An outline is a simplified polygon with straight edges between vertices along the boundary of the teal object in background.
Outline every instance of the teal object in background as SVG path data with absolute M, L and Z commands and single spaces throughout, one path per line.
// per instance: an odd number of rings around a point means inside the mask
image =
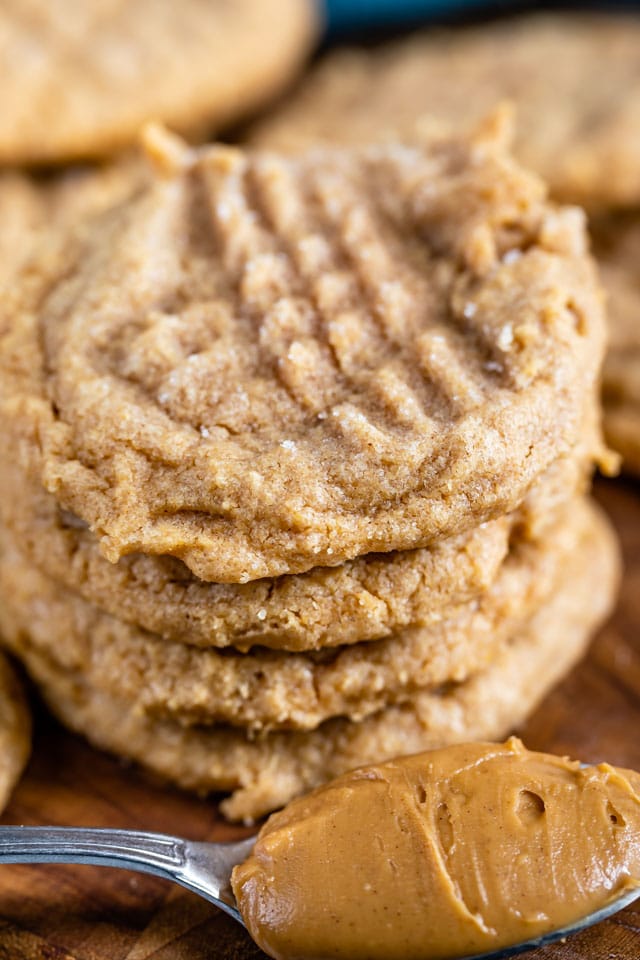
M 375 28 L 389 24 L 399 25 L 404 21 L 415 21 L 433 16 L 441 17 L 476 7 L 486 6 L 486 1 L 480 0 L 325 0 L 328 33 L 334 34 L 363 27 Z

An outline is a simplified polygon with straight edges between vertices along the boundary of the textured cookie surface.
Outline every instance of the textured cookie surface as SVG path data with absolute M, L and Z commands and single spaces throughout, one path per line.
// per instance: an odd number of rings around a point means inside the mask
M 187 789 L 236 791 L 223 805 L 223 812 L 232 819 L 253 819 L 282 805 L 297 794 L 358 765 L 464 740 L 500 738 L 521 721 L 583 653 L 591 632 L 609 611 L 618 577 L 618 558 L 616 542 L 605 518 L 594 515 L 592 536 L 567 569 L 567 580 L 518 638 L 514 638 L 488 668 L 463 684 L 445 685 L 441 690 L 418 693 L 410 703 L 386 709 L 358 724 L 336 719 L 311 732 L 279 732 L 250 742 L 241 732 L 222 727 L 185 729 L 170 721 L 154 721 L 135 711 L 128 702 L 95 689 L 78 673 L 69 672 L 35 648 L 22 643 L 20 655 L 55 713 L 72 728 L 83 733 L 96 745 L 140 762 Z
M 148 120 L 160 120 L 183 132 L 220 126 L 267 99 L 288 81 L 309 49 L 316 32 L 316 10 L 311 0 L 232 0 L 181 0 L 138 0 L 129 4 L 114 0 L 83 0 L 82 5 L 69 0 L 15 0 L 0 7 L 0 163 L 40 163 L 104 155 L 133 142 L 141 125 Z
M 26 478 L 18 467 L 0 462 L 0 513 L 22 553 L 44 572 L 108 613 L 181 643 L 222 648 L 231 645 L 243 651 L 256 645 L 285 650 L 313 649 L 379 638 L 405 626 L 439 620 L 445 607 L 468 600 L 489 588 L 508 550 L 510 535 L 524 510 L 489 521 L 465 533 L 420 550 L 368 555 L 335 567 L 317 568 L 300 575 L 253 581 L 246 584 L 216 584 L 199 580 L 178 559 L 138 554 L 122 558 L 112 565 L 101 556 L 96 538 L 77 517 L 59 508 L 54 497 Z M 537 527 L 547 503 L 547 497 L 530 519 Z M 570 478 L 566 486 L 567 497 L 573 493 Z
M 115 565 L 102 558 L 95 535 L 78 518 L 59 507 L 54 497 L 7 460 L 0 461 L 0 517 L 22 553 L 45 574 L 72 589 L 99 608 L 123 620 L 184 644 L 246 650 L 256 645 L 279 650 L 307 650 L 376 639 L 408 626 L 424 626 L 442 619 L 444 609 L 476 597 L 491 586 L 512 542 L 542 538 L 570 499 L 587 487 L 594 460 L 601 459 L 598 406 L 589 397 L 585 398 L 585 420 L 578 446 L 551 466 L 529 492 L 517 511 L 420 550 L 368 555 L 335 567 L 316 568 L 304 574 L 254 581 L 247 584 L 217 584 L 200 581 L 178 559 L 138 554 L 121 558 Z
M 509 98 L 517 108 L 516 155 L 528 166 L 542 174 L 557 197 L 591 206 L 623 205 L 640 201 L 640 22 L 636 17 L 562 15 L 523 16 L 478 27 L 446 32 L 433 30 L 369 51 L 340 51 L 327 57 L 279 112 L 256 127 L 252 140 L 264 145 L 291 150 L 318 140 L 343 143 L 365 143 L 387 138 L 410 139 L 441 124 L 460 126 L 477 121 L 498 102 Z
M 640 475 L 640 216 L 635 212 L 597 219 L 592 226 L 595 252 L 601 268 L 602 277 L 608 296 L 608 315 L 610 323 L 610 344 L 603 371 L 604 425 L 608 442 L 623 456 L 623 468 Z
M 584 249 L 583 223 L 577 211 L 549 207 L 541 184 L 512 163 L 495 138 L 420 146 L 316 151 L 293 159 L 216 147 L 188 155 L 133 200 L 47 248 L 2 304 L 0 320 L 0 413 L 9 457 L 18 449 L 29 467 L 65 507 L 90 524 L 109 560 L 134 552 L 173 555 L 203 579 L 233 583 L 331 565 L 367 553 L 419 547 L 514 509 L 543 470 L 577 442 L 584 398 L 593 389 L 604 345 L 601 297 Z
M 502 643 L 517 632 L 555 589 L 567 564 L 592 536 L 593 515 L 583 502 L 577 500 L 555 524 L 554 534 L 539 542 L 515 546 L 489 590 L 467 603 L 442 611 L 441 620 L 431 626 L 404 630 L 376 642 L 360 643 L 310 654 L 275 653 L 256 649 L 250 654 L 199 650 L 164 640 L 107 615 L 32 568 L 4 533 L 5 547 L 0 562 L 0 627 L 18 649 L 22 637 L 73 672 L 80 672 L 92 686 L 129 699 L 139 709 L 158 716 L 168 716 L 186 724 L 222 722 L 251 729 L 312 729 L 336 715 L 359 721 L 383 707 L 410 699 L 416 690 L 464 679 L 489 663 Z
M 31 717 L 22 686 L 4 655 L 0 654 L 0 810 L 4 809 L 11 793 L 26 765 L 31 749 Z

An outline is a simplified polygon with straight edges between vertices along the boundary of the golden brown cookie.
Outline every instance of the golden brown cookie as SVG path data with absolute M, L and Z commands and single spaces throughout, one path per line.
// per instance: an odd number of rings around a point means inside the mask
M 594 250 L 600 264 L 602 279 L 608 295 L 608 314 L 610 322 L 610 344 L 603 371 L 604 425 L 608 443 L 623 456 L 623 468 L 631 473 L 640 474 L 640 216 L 636 211 L 599 218 L 592 223 Z
M 543 540 L 514 546 L 492 585 L 480 597 L 442 611 L 440 620 L 431 626 L 406 629 L 376 642 L 359 643 L 326 651 L 293 654 L 255 649 L 249 654 L 199 650 L 164 640 L 105 614 L 32 567 L 5 531 L 0 566 L 0 624 L 3 634 L 18 652 L 24 641 L 50 656 L 71 673 L 80 672 L 93 687 L 130 700 L 137 711 L 174 719 L 186 725 L 224 723 L 254 730 L 313 729 L 332 717 L 345 716 L 357 722 L 384 707 L 410 699 L 417 690 L 464 679 L 486 666 L 506 639 L 515 635 L 555 590 L 567 566 L 593 536 L 593 512 L 583 501 L 576 500 L 556 522 L 554 531 Z
M 0 811 L 4 809 L 12 791 L 24 770 L 31 751 L 31 715 L 22 686 L 5 656 L 0 653 Z
M 606 519 L 594 510 L 592 536 L 566 569 L 566 580 L 519 637 L 514 637 L 489 667 L 465 683 L 444 685 L 441 690 L 420 693 L 408 704 L 386 709 L 358 724 L 345 720 L 330 721 L 314 732 L 276 732 L 253 741 L 227 727 L 185 729 L 169 721 L 155 721 L 133 710 L 126 699 L 114 697 L 93 688 L 79 673 L 70 672 L 33 647 L 22 645 L 20 655 L 54 712 L 72 728 L 88 737 L 94 745 L 130 758 L 186 788 L 199 791 L 235 791 L 221 806 L 226 817 L 250 821 L 286 803 L 294 796 L 355 766 L 464 740 L 501 738 L 528 715 L 582 654 L 593 631 L 610 609 L 619 571 L 617 545 Z
M 102 557 L 95 535 L 76 516 L 60 508 L 54 497 L 7 460 L 0 461 L 0 516 L 23 555 L 44 572 L 108 613 L 169 639 L 198 646 L 247 650 L 256 645 L 279 650 L 308 650 L 381 638 L 409 626 L 425 626 L 442 619 L 444 609 L 472 599 L 490 588 L 510 546 L 519 540 L 540 539 L 555 522 L 568 501 L 588 486 L 594 460 L 602 461 L 598 407 L 590 397 L 585 398 L 585 421 L 578 447 L 556 461 L 534 485 L 518 510 L 420 550 L 366 555 L 336 567 L 315 568 L 303 574 L 253 581 L 247 584 L 217 584 L 200 581 L 177 558 L 134 554 L 111 564 Z
M 617 206 L 640 202 L 640 18 L 620 15 L 579 15 L 566 13 L 524 16 L 464 29 L 424 31 L 388 45 L 367 50 L 341 50 L 326 57 L 285 104 L 256 127 L 250 139 L 260 145 L 291 151 L 318 141 L 354 144 L 393 139 L 411 140 L 444 125 L 459 128 L 476 122 L 499 102 L 509 98 L 517 107 L 516 157 L 546 178 L 555 197 L 596 207 Z
M 109 154 L 133 142 L 145 120 L 161 120 L 180 131 L 194 133 L 219 127 L 261 104 L 283 87 L 300 65 L 317 35 L 318 11 L 312 0 L 234 0 L 228 3 L 223 0 L 137 0 L 131 3 L 108 0 L 84 0 L 80 5 L 70 0 L 15 0 L 0 7 L 0 164 L 48 163 Z
M 497 138 L 489 136 L 419 146 L 316 151 L 291 159 L 213 147 L 192 154 L 156 145 L 156 161 L 167 168 L 137 197 L 45 247 L 0 306 L 0 421 L 6 456 L 19 455 L 63 506 L 90 524 L 110 561 L 134 552 L 177 556 L 201 579 L 235 583 L 336 564 L 365 553 L 421 547 L 516 508 L 541 472 L 578 442 L 583 402 L 596 382 L 605 337 L 600 292 L 584 248 L 582 216 L 547 204 L 542 183 L 513 164 Z
M 25 477 L 19 467 L 0 462 L 0 513 L 22 553 L 44 572 L 108 613 L 175 641 L 205 647 L 246 649 L 256 646 L 285 650 L 307 650 L 380 638 L 406 626 L 439 620 L 445 607 L 471 599 L 489 588 L 508 550 L 510 534 L 520 521 L 520 511 L 485 523 L 472 530 L 420 550 L 368 555 L 334 567 L 317 568 L 300 575 L 252 581 L 246 584 L 216 584 L 199 580 L 177 558 L 134 554 L 111 564 L 101 556 L 96 538 L 81 520 L 59 507 L 53 496 Z M 542 520 L 537 513 L 532 523 Z

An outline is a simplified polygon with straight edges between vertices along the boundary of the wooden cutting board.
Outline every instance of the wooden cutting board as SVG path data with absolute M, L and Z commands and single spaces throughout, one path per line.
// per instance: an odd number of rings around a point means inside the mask
M 0 960 L 217 960 L 257 960 L 264 957 L 239 926 L 205 902 L 162 881 L 122 871 L 93 868 L 16 866 L 0 868 Z M 588 762 L 605 759 L 619 765 L 640 768 L 640 487 L 623 481 L 598 484 L 597 497 L 609 511 L 622 537 L 626 570 L 620 603 L 612 621 L 598 636 L 587 659 L 550 696 L 520 733 L 529 747 L 573 755 Z M 248 832 L 228 825 L 219 818 L 214 802 L 200 801 L 151 783 L 144 776 L 95 751 L 61 729 L 42 711 L 38 718 L 34 757 L 3 819 L 3 823 L 116 826 L 162 831 L 199 839 L 226 840 L 242 837 Z M 610 920 L 564 943 L 525 955 L 532 960 L 637 960 L 640 956 L 640 902 Z

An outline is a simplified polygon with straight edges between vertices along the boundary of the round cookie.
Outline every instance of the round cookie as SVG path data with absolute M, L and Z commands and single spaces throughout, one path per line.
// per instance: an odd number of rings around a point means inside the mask
M 515 104 L 517 115 L 516 157 L 543 176 L 556 197 L 592 207 L 623 206 L 640 202 L 640 21 L 636 16 L 564 14 L 522 16 L 457 30 L 429 30 L 372 50 L 341 50 L 326 56 L 286 103 L 254 128 L 250 142 L 277 149 L 294 150 L 318 141 L 351 144 L 377 142 L 384 138 L 407 140 L 445 125 L 457 128 L 476 122 L 506 98 Z
M 22 686 L 5 656 L 0 653 L 0 812 L 6 806 L 10 796 L 26 765 L 31 751 L 31 715 Z
M 493 584 L 480 597 L 442 612 L 442 619 L 429 627 L 407 629 L 382 640 L 307 654 L 280 653 L 256 649 L 250 654 L 198 650 L 166 641 L 105 614 L 31 567 L 5 533 L 0 567 L 0 624 L 3 633 L 18 651 L 23 640 L 50 656 L 72 673 L 81 673 L 92 687 L 129 700 L 138 711 L 174 719 L 186 725 L 224 723 L 256 731 L 279 729 L 313 729 L 332 717 L 345 716 L 357 722 L 388 705 L 408 700 L 417 690 L 464 679 L 487 665 L 502 643 L 517 632 L 553 592 L 564 568 L 592 535 L 593 519 L 591 509 L 577 499 L 555 525 L 554 533 L 539 542 L 517 545 L 505 561 Z
M 608 443 L 623 456 L 624 470 L 640 475 L 640 267 L 640 216 L 635 210 L 624 215 L 620 214 L 598 219 L 592 223 L 594 250 L 600 265 L 603 282 L 609 298 L 610 344 L 603 371 L 604 426 Z
M 137 0 L 132 4 L 107 0 L 54 0 L 45 4 L 36 0 L 16 0 L 0 7 L 0 58 L 2 79 L 0 101 L 0 164 L 48 163 L 107 155 L 133 142 L 145 120 L 161 120 L 182 132 L 199 133 L 232 121 L 278 92 L 298 69 L 317 34 L 317 7 L 309 0 L 235 0 L 231 3 L 220 0 Z
M 316 568 L 304 574 L 254 581 L 247 584 L 214 584 L 199 580 L 178 559 L 134 554 L 111 564 L 100 555 L 96 538 L 81 520 L 59 507 L 54 497 L 28 478 L 16 464 L 0 460 L 0 516 L 21 553 L 46 574 L 75 591 L 91 603 L 118 618 L 177 642 L 206 647 L 232 646 L 244 652 L 254 646 L 293 651 L 307 650 L 377 639 L 409 626 L 425 626 L 442 619 L 443 610 L 472 599 L 490 588 L 512 542 L 543 537 L 570 499 L 587 488 L 594 460 L 603 463 L 598 403 L 586 396 L 584 424 L 578 446 L 557 461 L 537 481 L 518 510 L 420 550 L 367 555 L 334 567 Z
M 277 650 L 310 650 L 380 638 L 404 627 L 438 621 L 446 607 L 467 601 L 488 589 L 509 549 L 509 537 L 520 524 L 521 511 L 482 524 L 472 530 L 419 550 L 366 555 L 336 567 L 316 568 L 300 575 L 252 581 L 246 584 L 217 584 L 199 580 L 177 558 L 134 554 L 111 564 L 101 556 L 96 538 L 78 518 L 59 507 L 54 497 L 26 478 L 17 466 L 0 462 L 0 515 L 21 552 L 47 575 L 62 583 L 107 613 L 179 643 L 203 647 L 233 647 L 243 652 L 257 645 Z M 574 492 L 567 484 L 566 497 Z
M 487 136 L 417 147 L 319 151 L 291 159 L 214 147 L 178 157 L 174 143 L 165 153 L 165 170 L 137 197 L 45 247 L 1 304 L 0 319 L 0 420 L 7 456 L 16 452 L 61 504 L 91 525 L 108 560 L 136 552 L 176 556 L 202 579 L 233 583 L 333 565 L 365 553 L 421 547 L 516 508 L 538 476 L 578 440 L 584 396 L 594 388 L 603 348 L 604 330 L 600 293 L 585 249 L 581 215 L 547 205 L 542 184 L 512 163 L 498 138 Z
M 169 721 L 154 721 L 131 708 L 130 704 L 91 687 L 82 676 L 61 668 L 55 660 L 25 644 L 19 653 L 53 711 L 64 723 L 87 736 L 94 745 L 134 760 L 183 787 L 200 792 L 222 790 L 234 792 L 220 807 L 229 819 L 251 821 L 280 806 L 297 795 L 356 766 L 465 740 L 501 738 L 527 716 L 584 652 L 591 634 L 610 610 L 619 572 L 617 544 L 606 519 L 594 510 L 592 536 L 566 569 L 567 578 L 524 631 L 502 650 L 489 667 L 461 685 L 447 684 L 441 690 L 418 693 L 410 704 L 388 708 L 358 724 L 345 720 L 333 720 L 312 732 L 276 732 L 251 742 L 240 732 L 224 727 L 186 729 Z

